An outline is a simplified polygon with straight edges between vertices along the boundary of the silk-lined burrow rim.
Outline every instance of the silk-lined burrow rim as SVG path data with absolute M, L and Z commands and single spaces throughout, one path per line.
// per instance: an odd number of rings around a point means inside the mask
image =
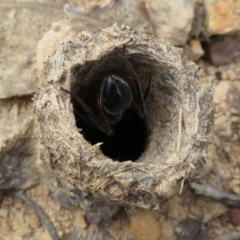
M 66 192 L 73 202 L 78 203 L 86 210 L 89 203 L 114 204 L 135 208 L 150 209 L 157 209 L 162 202 L 181 192 L 185 179 L 190 179 L 198 174 L 207 157 L 206 150 L 212 140 L 213 104 L 212 99 L 213 89 L 211 85 L 200 82 L 198 78 L 201 71 L 197 65 L 187 59 L 183 54 L 182 49 L 175 48 L 158 37 L 137 34 L 127 26 L 120 27 L 114 25 L 97 33 L 83 32 L 71 41 L 60 42 L 48 58 L 45 64 L 46 77 L 34 96 L 34 104 L 37 126 L 37 132 L 41 146 L 40 151 L 41 157 L 59 189 Z M 151 89 L 146 104 L 146 119 L 143 121 L 130 112 L 124 119 L 120 121 L 123 126 L 129 132 L 138 125 L 141 126 L 127 138 L 132 138 L 130 150 L 119 151 L 126 140 L 116 140 L 116 145 L 107 137 L 98 137 L 97 131 L 86 123 L 86 119 L 78 119 L 76 112 L 77 104 L 73 97 L 61 89 L 66 89 L 75 93 L 94 111 L 93 104 L 98 97 L 99 89 L 105 76 L 112 74 L 122 77 L 134 89 L 133 80 L 123 60 L 122 53 L 123 46 L 126 46 L 126 56 L 139 77 L 142 89 L 146 90 L 149 80 L 149 72 L 152 80 Z M 134 141 L 139 141 L 141 136 L 142 140 L 141 145 L 134 145 Z M 133 89 L 133 98 L 137 100 L 136 94 Z

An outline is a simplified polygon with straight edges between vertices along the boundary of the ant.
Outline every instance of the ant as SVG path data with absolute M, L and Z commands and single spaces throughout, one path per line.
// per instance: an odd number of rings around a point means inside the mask
M 134 110 L 141 119 L 144 119 L 146 115 L 145 103 L 150 92 L 151 84 L 151 73 L 149 79 L 149 84 L 144 94 L 141 85 L 140 81 L 136 73 L 133 68 L 130 64 L 125 55 L 126 45 L 123 45 L 123 57 L 124 61 L 130 72 L 134 81 L 140 107 L 134 100 L 132 91 L 129 85 L 125 80 L 120 77 L 116 75 L 109 75 L 105 77 L 101 85 L 99 94 L 97 100 L 97 109 L 98 115 L 91 111 L 91 110 L 82 99 L 72 92 L 63 88 L 61 90 L 71 95 L 80 105 L 83 111 L 87 113 L 89 121 L 88 124 L 104 133 L 108 136 L 114 136 L 114 132 L 112 126 L 119 122 L 126 110 L 130 108 Z M 86 122 L 86 116 L 83 116 L 80 112 L 76 111 L 77 115 Z

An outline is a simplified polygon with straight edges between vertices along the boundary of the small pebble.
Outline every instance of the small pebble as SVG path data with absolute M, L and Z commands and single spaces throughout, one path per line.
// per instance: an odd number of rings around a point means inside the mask
M 11 9 L 8 13 L 8 15 L 7 13 L 8 18 L 13 19 L 15 16 L 17 12 L 17 10 L 15 9 Z
M 236 58 L 240 56 L 240 44 L 239 39 L 224 39 L 220 40 L 216 40 L 206 44 L 205 49 L 206 55 L 208 59 L 213 65 L 217 66 L 226 65 L 230 63 Z
M 6 218 L 8 213 L 8 210 L 3 208 L 1 209 L 0 210 L 0 217 Z
M 1 235 L 6 236 L 6 237 L 12 234 L 12 230 L 8 220 L 5 218 L 0 218 L 0 231 Z
M 204 54 L 204 52 L 202 48 L 201 43 L 199 40 L 190 40 L 189 44 L 190 50 L 190 59 L 194 61 L 196 61 L 201 58 Z
M 230 211 L 230 216 L 231 222 L 234 223 L 232 224 L 236 226 L 240 226 L 240 209 L 238 208 L 232 208 Z

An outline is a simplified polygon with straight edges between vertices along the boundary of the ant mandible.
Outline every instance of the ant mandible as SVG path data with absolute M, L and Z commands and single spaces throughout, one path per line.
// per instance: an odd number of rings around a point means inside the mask
M 100 91 L 97 100 L 97 107 L 98 115 L 91 111 L 91 110 L 82 99 L 72 92 L 63 88 L 61 90 L 71 95 L 80 105 L 84 112 L 88 113 L 88 119 L 91 122 L 86 122 L 87 118 L 77 111 L 76 112 L 78 116 L 82 119 L 88 124 L 104 133 L 109 136 L 113 136 L 114 134 L 112 127 L 114 125 L 120 121 L 124 113 L 128 108 L 132 108 L 136 112 L 140 118 L 144 119 L 146 115 L 145 104 L 150 91 L 151 85 L 151 73 L 149 76 L 149 83 L 144 95 L 141 85 L 140 81 L 136 73 L 133 68 L 130 64 L 125 55 L 126 44 L 123 47 L 123 57 L 124 61 L 130 72 L 134 81 L 137 92 L 138 99 L 140 106 L 134 101 L 132 91 L 129 85 L 125 80 L 120 77 L 116 75 L 109 75 L 105 77 L 101 85 Z

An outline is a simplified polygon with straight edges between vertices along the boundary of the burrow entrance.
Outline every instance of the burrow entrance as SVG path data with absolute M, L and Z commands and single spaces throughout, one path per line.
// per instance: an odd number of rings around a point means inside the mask
M 139 117 L 134 110 L 130 108 L 124 112 L 120 121 L 112 126 L 114 132 L 114 136 L 108 136 L 93 125 L 89 119 L 90 116 L 82 108 L 73 97 L 72 99 L 77 127 L 82 130 L 80 132 L 84 137 L 88 141 L 93 145 L 97 143 L 103 143 L 100 147 L 104 155 L 114 160 L 120 161 L 120 162 L 128 160 L 135 161 L 139 158 L 146 148 L 148 136 L 150 131 L 147 125 L 147 115 L 144 120 Z M 130 72 L 123 60 L 122 53 L 122 49 L 117 49 L 100 60 L 95 62 L 88 62 L 81 66 L 76 66 L 71 70 L 75 80 L 71 89 L 84 101 L 94 114 L 98 117 L 99 121 L 103 122 L 102 118 L 99 114 L 96 106 L 98 101 L 100 89 L 104 78 L 109 75 L 117 75 L 126 81 L 130 86 L 133 94 L 133 98 L 136 103 L 140 105 L 138 98 L 136 88 Z M 133 58 L 128 58 L 129 62 L 136 72 L 140 79 L 143 91 L 144 92 L 147 86 L 149 80 L 150 68 L 141 60 L 144 56 L 140 54 L 136 54 Z M 139 59 L 136 63 L 135 59 Z

